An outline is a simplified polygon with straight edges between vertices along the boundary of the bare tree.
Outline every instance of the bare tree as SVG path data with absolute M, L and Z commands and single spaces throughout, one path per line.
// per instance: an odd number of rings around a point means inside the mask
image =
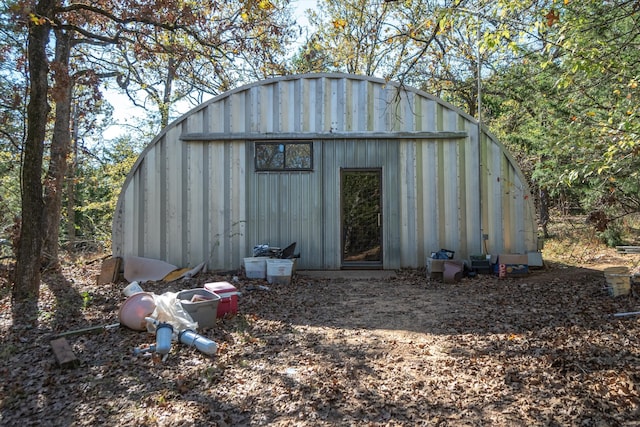
M 71 70 L 86 64 L 90 58 L 72 54 L 77 46 L 86 45 L 101 51 L 111 46 L 127 45 L 131 49 L 140 48 L 149 52 L 154 52 L 152 35 L 163 35 L 188 40 L 194 51 L 200 53 L 215 49 L 222 58 L 226 52 L 240 51 L 244 48 L 259 50 L 273 42 L 273 38 L 282 39 L 287 33 L 271 20 L 274 4 L 262 1 L 185 3 L 175 0 L 149 3 L 141 0 L 125 0 L 113 2 L 68 3 L 57 0 L 40 0 L 36 2 L 25 0 L 12 10 L 27 27 L 29 33 L 28 58 L 31 82 L 27 114 L 28 130 L 24 149 L 22 205 L 22 226 L 18 244 L 16 274 L 14 279 L 13 296 L 18 302 L 38 298 L 44 242 L 47 248 L 43 255 L 48 265 L 56 266 L 63 183 L 66 172 L 71 138 L 70 131 L 73 78 Z M 49 98 L 55 103 L 56 110 L 51 142 L 51 157 L 43 185 L 44 150 L 50 111 Z M 159 105 L 162 109 L 170 98 L 172 83 L 178 79 L 177 66 L 185 58 L 179 56 L 170 58 L 168 70 L 172 73 L 165 81 L 165 95 Z M 50 63 L 46 49 L 53 29 L 56 40 L 54 61 Z M 49 85 L 50 77 L 55 83 L 52 89 Z M 103 70 L 93 70 L 96 76 Z

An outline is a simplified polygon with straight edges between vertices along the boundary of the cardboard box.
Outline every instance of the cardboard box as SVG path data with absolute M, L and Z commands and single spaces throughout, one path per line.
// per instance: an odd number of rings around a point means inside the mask
M 433 279 L 443 279 L 446 266 L 447 263 L 458 266 L 463 270 L 464 268 L 464 264 L 461 260 L 445 259 L 439 259 L 427 258 L 427 277 Z
M 525 275 L 529 273 L 528 264 L 528 256 L 525 254 L 499 254 L 495 266 L 495 271 L 500 277 L 502 269 L 504 277 L 512 277 Z
M 107 259 L 103 261 L 101 268 L 101 272 L 96 283 L 100 286 L 109 283 L 113 283 L 117 282 L 118 276 L 120 272 L 121 265 L 122 259 L 119 257 L 113 257 Z
M 441 279 L 443 275 L 442 274 L 444 270 L 444 265 L 445 259 L 439 259 L 427 258 L 427 277 L 434 279 Z
M 227 315 L 235 315 L 238 311 L 238 299 L 240 292 L 231 284 L 227 282 L 213 282 L 204 284 L 204 288 L 220 297 L 218 304 L 216 316 L 219 318 L 225 317 Z

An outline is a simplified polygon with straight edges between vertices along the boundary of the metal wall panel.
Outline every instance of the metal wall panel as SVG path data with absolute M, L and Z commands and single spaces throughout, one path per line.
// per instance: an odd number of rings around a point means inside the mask
M 180 266 L 192 266 L 206 260 L 211 269 L 236 269 L 255 243 L 283 246 L 296 240 L 301 257 L 298 268 L 340 268 L 340 168 L 381 168 L 383 173 L 384 268 L 421 267 L 431 251 L 444 247 L 464 256 L 482 251 L 482 233 L 489 234 L 488 247 L 491 252 L 524 252 L 537 249 L 535 212 L 526 182 L 511 155 L 485 130 L 479 143 L 477 121 L 441 100 L 408 87 L 398 95 L 398 86 L 375 78 L 337 74 L 318 74 L 275 78 L 232 90 L 199 106 L 168 126 L 142 153 L 123 186 L 114 217 L 112 248 L 115 256 L 135 255 L 162 259 Z M 279 138 L 313 140 L 314 171 L 275 173 L 254 171 L 254 140 Z
M 400 246 L 401 239 L 400 235 L 401 231 L 400 224 L 402 220 L 400 212 L 401 177 L 398 173 L 399 159 L 399 145 L 396 141 L 374 140 L 336 140 L 332 141 L 323 141 L 324 165 L 322 170 L 324 191 L 324 217 L 325 221 L 324 250 L 325 268 L 338 268 L 341 262 L 340 215 L 340 172 L 342 168 L 363 169 L 382 168 L 382 182 L 383 204 L 382 208 L 383 232 L 383 264 L 385 268 L 397 268 L 401 267 L 402 250 Z

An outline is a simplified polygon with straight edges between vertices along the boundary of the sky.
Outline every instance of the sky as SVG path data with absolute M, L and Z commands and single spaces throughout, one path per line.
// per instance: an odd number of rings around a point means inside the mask
M 296 14 L 298 19 L 298 23 L 302 26 L 308 24 L 308 22 L 304 16 L 304 11 L 310 9 L 315 9 L 317 5 L 318 0 L 291 0 L 291 4 L 295 6 Z
M 113 116 L 113 121 L 115 124 L 107 128 L 102 135 L 103 139 L 114 139 L 123 134 L 129 133 L 124 125 L 133 123 L 137 117 L 141 117 L 146 113 L 140 108 L 134 107 L 126 95 L 121 94 L 114 90 L 109 90 L 104 95 L 108 102 L 114 107 Z M 291 4 L 296 8 L 294 14 L 299 25 L 304 27 L 308 25 L 308 21 L 304 15 L 304 11 L 315 8 L 317 4 L 318 0 L 291 0 Z M 183 111 L 179 111 L 178 114 L 183 114 L 190 110 L 194 106 L 186 105 Z

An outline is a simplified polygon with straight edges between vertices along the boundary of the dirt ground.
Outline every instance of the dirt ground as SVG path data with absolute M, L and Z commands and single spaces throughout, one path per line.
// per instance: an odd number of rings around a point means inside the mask
M 0 278 L 0 375 L 0 425 L 234 426 L 251 425 L 300 426 L 522 426 L 640 426 L 640 315 L 613 317 L 615 313 L 640 311 L 638 288 L 635 284 L 631 296 L 609 297 L 602 270 L 606 265 L 638 266 L 639 255 L 623 255 L 572 266 L 555 262 L 519 278 L 500 279 L 488 274 L 450 284 L 426 278 L 425 270 L 403 270 L 379 277 L 346 275 L 336 271 L 328 277 L 298 273 L 289 285 L 269 285 L 264 281 L 226 275 L 201 274 L 188 281 L 143 284 L 146 291 L 157 293 L 193 288 L 212 281 L 231 281 L 242 291 L 238 315 L 218 320 L 216 326 L 201 332 L 218 343 L 218 353 L 211 357 L 176 342 L 165 361 L 157 357 L 133 355 L 133 348 L 154 343 L 154 335 L 121 327 L 67 338 L 80 366 L 68 369 L 58 368 L 48 340 L 58 332 L 117 322 L 126 282 L 97 286 L 95 282 L 102 261 L 66 265 L 62 276 L 46 276 L 37 310 L 38 327 L 29 327 L 11 316 L 20 309 L 11 305 L 8 281 Z

